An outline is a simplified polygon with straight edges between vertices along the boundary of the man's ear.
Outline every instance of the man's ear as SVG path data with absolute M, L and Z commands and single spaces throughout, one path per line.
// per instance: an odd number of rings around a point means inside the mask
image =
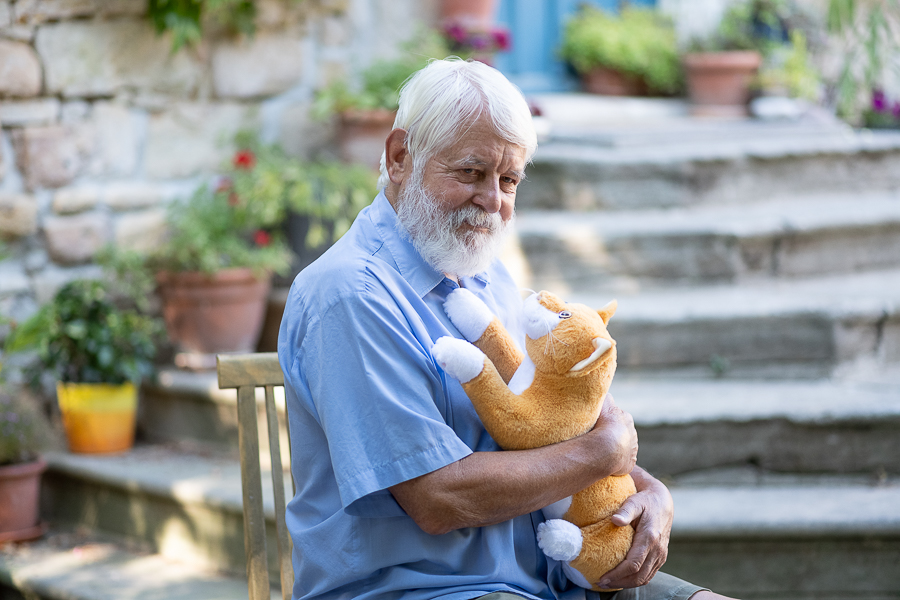
M 406 139 L 407 133 L 405 129 L 397 128 L 390 133 L 385 142 L 385 149 L 386 167 L 387 173 L 391 182 L 400 186 L 409 174 L 411 169 L 411 160 L 406 145 Z

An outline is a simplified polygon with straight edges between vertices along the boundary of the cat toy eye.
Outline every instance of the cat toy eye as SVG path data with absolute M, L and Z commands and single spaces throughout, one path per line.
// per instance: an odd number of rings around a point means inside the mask
M 558 315 L 560 319 L 567 319 L 571 317 L 572 313 L 569 311 L 564 310 L 564 311 L 559 312 Z

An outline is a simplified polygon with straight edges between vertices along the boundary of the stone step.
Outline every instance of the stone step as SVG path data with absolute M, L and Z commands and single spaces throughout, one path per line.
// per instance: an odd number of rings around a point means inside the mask
M 237 457 L 194 445 L 143 445 L 121 455 L 82 455 L 59 452 L 47 454 L 49 468 L 43 479 L 42 494 L 42 515 L 55 527 L 82 527 L 137 542 L 165 559 L 195 565 L 199 568 L 241 576 L 246 575 L 240 473 Z M 277 549 L 275 545 L 274 504 L 271 488 L 271 471 L 263 473 L 263 499 L 266 516 L 271 580 L 277 585 L 278 579 Z M 285 472 L 285 487 L 288 497 L 292 494 L 290 476 Z
M 193 564 L 179 562 L 108 536 L 79 532 L 53 530 L 40 541 L 7 546 L 0 550 L 0 597 L 10 600 L 27 599 L 34 600 L 246 600 L 248 593 L 247 577 L 236 577 L 202 569 Z M 280 599 L 280 594 L 272 593 L 272 600 Z
M 219 390 L 215 371 L 191 371 L 172 367 L 160 369 L 155 381 L 147 382 L 142 386 L 138 417 L 138 434 L 140 439 L 150 442 L 170 442 L 191 441 L 213 446 L 221 450 L 237 452 L 238 446 L 237 411 L 237 394 L 235 389 Z M 288 438 L 284 417 L 284 389 L 277 386 L 274 391 L 281 432 L 280 443 L 283 464 L 289 464 Z M 267 440 L 264 398 L 264 390 L 257 389 L 258 421 L 261 440 Z M 260 444 L 264 462 L 268 463 L 268 442 Z
M 806 132 L 800 136 L 792 126 L 765 125 L 755 121 L 724 123 L 697 136 L 698 122 L 684 119 L 676 127 L 666 124 L 648 128 L 638 144 L 610 142 L 602 131 L 585 127 L 576 135 L 559 135 L 541 144 L 528 171 L 528 179 L 517 192 L 518 210 L 570 210 L 583 211 L 603 209 L 627 210 L 713 204 L 735 204 L 791 198 L 797 194 L 895 190 L 900 184 L 900 133 L 848 129 L 825 123 L 821 136 Z M 621 135 L 636 135 L 633 129 Z
M 699 381 L 669 380 L 649 381 L 616 375 L 611 390 L 617 404 L 634 416 L 640 442 L 638 463 L 658 476 L 667 477 L 704 469 L 754 465 L 774 472 L 852 474 L 900 474 L 900 382 L 879 384 L 844 381 Z
M 180 598 L 179 592 L 196 593 L 195 597 L 230 598 L 247 591 L 239 577 L 208 577 L 210 565 L 235 573 L 243 564 L 235 559 L 221 560 L 221 554 L 238 554 L 242 544 L 236 464 L 220 457 L 213 458 L 168 448 L 140 447 L 126 455 L 98 457 L 57 454 L 49 456 L 52 467 L 45 487 L 46 513 L 56 531 L 65 524 L 107 532 L 130 541 L 124 550 L 106 545 L 47 540 L 26 551 L 0 554 L 0 582 L 36 592 L 40 598 Z M 754 467 L 696 471 L 667 480 L 677 508 L 666 571 L 739 598 L 811 598 L 889 597 L 899 589 L 900 533 L 900 480 L 892 476 L 834 476 L 769 473 Z M 105 595 L 96 581 L 127 581 L 115 596 Z
M 616 297 L 619 309 L 610 323 L 610 331 L 617 341 L 620 371 L 639 370 L 656 375 L 804 378 L 819 378 L 865 369 L 890 369 L 900 363 L 900 269 L 793 280 L 764 280 L 736 285 L 702 286 L 678 289 L 619 291 L 615 294 L 580 293 L 576 290 L 563 294 L 566 300 L 599 307 Z
M 900 192 L 808 195 L 793 200 L 737 205 L 724 205 L 630 211 L 525 211 L 518 216 L 516 228 L 521 249 L 536 286 L 545 289 L 615 289 L 657 283 L 731 282 L 749 278 L 806 276 L 900 267 Z
M 772 470 L 801 472 L 810 471 L 849 473 L 886 471 L 900 474 L 900 445 L 895 442 L 900 433 L 900 380 L 872 382 L 850 381 L 793 381 L 713 379 L 691 380 L 682 378 L 662 379 L 622 368 L 613 383 L 612 392 L 621 406 L 633 415 L 638 426 L 641 440 L 641 462 L 654 473 L 674 474 L 697 469 L 737 464 L 756 464 Z M 143 398 L 143 411 L 185 413 L 200 401 L 198 396 L 185 395 L 180 401 L 176 391 L 171 389 L 166 405 L 151 408 L 152 398 Z M 200 418 L 189 419 L 183 417 L 170 419 L 183 424 L 176 434 L 184 440 L 198 441 L 209 429 Z M 282 441 L 283 463 L 289 464 L 286 439 Z M 218 440 L 218 447 L 227 447 L 228 440 Z M 175 433 L 170 432 L 168 442 L 176 442 Z M 207 397 L 211 407 L 217 407 L 213 398 Z M 195 432 L 188 427 L 191 423 L 198 424 Z M 263 454 L 263 464 L 268 465 L 268 456 Z
M 896 597 L 900 581 L 900 480 L 893 478 L 872 479 L 782 475 L 772 476 L 746 470 L 703 474 L 669 483 L 675 504 L 675 517 L 665 571 L 732 597 L 750 599 L 832 599 L 867 598 L 872 600 Z

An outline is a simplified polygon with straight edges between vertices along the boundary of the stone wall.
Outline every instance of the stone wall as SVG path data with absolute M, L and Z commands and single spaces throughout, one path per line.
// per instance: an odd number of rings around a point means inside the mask
M 169 36 L 157 36 L 145 15 L 146 0 L 0 0 L 0 238 L 5 243 L 6 259 L 0 261 L 0 314 L 23 319 L 70 279 L 99 273 L 92 261 L 98 250 L 110 241 L 128 249 L 154 246 L 162 230 L 165 201 L 187 194 L 230 155 L 232 135 L 241 128 L 256 128 L 265 142 L 277 142 L 294 155 L 309 156 L 332 144 L 332 124 L 313 121 L 308 114 L 314 91 L 336 77 L 355 74 L 374 59 L 391 55 L 421 25 L 435 22 L 436 0 L 258 0 L 257 33 L 253 38 L 236 38 L 213 32 L 200 46 L 171 54 Z

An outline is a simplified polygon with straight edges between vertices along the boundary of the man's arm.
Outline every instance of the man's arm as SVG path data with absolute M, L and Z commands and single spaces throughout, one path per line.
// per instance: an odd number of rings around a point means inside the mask
M 626 474 L 633 471 L 637 454 L 637 438 L 632 419 L 608 397 L 595 427 L 585 435 L 550 446 L 523 451 L 478 452 L 430 473 L 389 488 L 400 505 L 423 530 L 431 534 L 440 534 L 466 527 L 476 527 L 490 525 L 532 512 L 578 492 L 597 480 L 610 475 Z

